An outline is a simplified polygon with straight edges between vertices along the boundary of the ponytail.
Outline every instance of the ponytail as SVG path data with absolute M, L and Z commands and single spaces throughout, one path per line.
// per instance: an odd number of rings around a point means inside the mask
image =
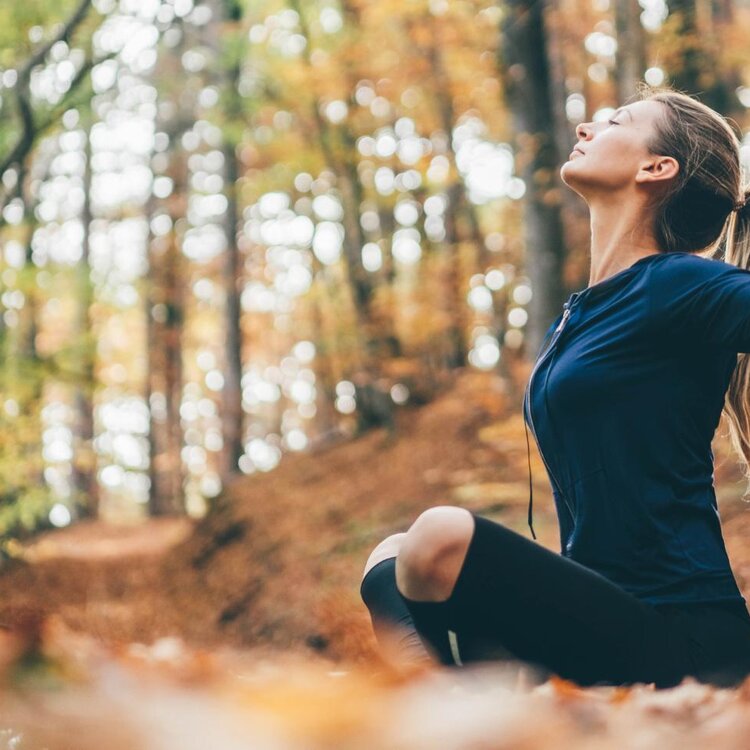
M 681 174 L 663 194 L 655 207 L 654 234 L 662 251 L 685 251 L 717 258 L 743 269 L 750 270 L 750 186 L 740 189 L 744 183 L 740 155 L 740 142 L 727 120 L 709 107 L 684 93 L 643 84 L 638 86 L 641 99 L 661 102 L 664 106 L 662 117 L 656 121 L 655 132 L 647 145 L 651 153 L 672 156 L 678 160 Z M 747 483 L 743 499 L 750 497 L 750 353 L 740 353 L 725 396 L 722 415 L 726 415 L 731 440 Z
M 750 353 L 739 353 L 736 367 L 734 371 L 727 391 L 723 412 L 727 418 L 731 442 L 738 456 L 742 472 L 748 483 L 742 498 L 750 497 Z M 744 190 L 743 197 L 730 213 L 727 227 L 725 261 L 738 267 L 750 270 L 750 186 Z

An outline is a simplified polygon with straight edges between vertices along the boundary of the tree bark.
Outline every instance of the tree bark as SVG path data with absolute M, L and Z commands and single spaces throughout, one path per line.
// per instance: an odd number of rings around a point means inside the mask
M 562 4 L 550 3 L 544 7 L 544 21 L 546 33 L 551 102 L 555 142 L 559 162 L 563 161 L 573 148 L 577 140 L 575 132 L 575 123 L 570 121 L 567 114 L 566 104 L 569 93 L 566 83 L 568 72 L 566 64 L 565 45 L 570 44 L 566 36 L 566 20 L 565 9 Z M 560 200 L 561 218 L 566 247 L 571 250 L 570 260 L 574 254 L 585 256 L 581 259 L 588 266 L 590 231 L 588 207 L 579 195 L 562 183 L 558 171 L 556 180 L 558 185 Z M 590 118 L 591 114 L 585 111 L 579 120 L 584 121 Z M 574 290 L 566 285 L 565 297 Z M 574 281 L 572 286 L 578 289 L 578 284 Z
M 95 349 L 91 328 L 92 322 L 90 313 L 93 300 L 90 260 L 90 229 L 92 220 L 91 203 L 91 184 L 92 180 L 90 126 L 86 133 L 84 187 L 84 201 L 81 219 L 83 229 L 82 254 L 77 268 L 78 284 L 76 323 L 77 339 L 82 342 L 82 379 L 75 385 L 74 406 L 76 414 L 76 448 L 73 463 L 73 483 L 79 499 L 80 512 L 87 517 L 97 517 L 99 509 L 99 492 L 96 456 L 93 445 L 94 437 L 94 416 L 93 395 L 95 387 Z
M 222 484 L 239 472 L 239 460 L 244 452 L 243 434 L 242 379 L 242 354 L 241 299 L 242 259 L 237 240 L 239 214 L 236 188 L 239 175 L 239 165 L 234 144 L 229 142 L 223 147 L 225 191 L 228 201 L 228 206 L 224 221 L 226 241 L 226 248 L 222 270 L 223 284 L 225 295 L 225 361 L 224 386 L 222 392 L 222 420 L 223 446 Z M 236 81 L 227 85 L 236 85 Z
M 219 472 L 224 486 L 239 472 L 239 461 L 244 452 L 244 414 L 242 404 L 243 343 L 242 332 L 241 292 L 243 261 L 238 242 L 240 210 L 238 205 L 237 184 L 240 174 L 240 164 L 237 154 L 238 139 L 236 133 L 243 119 L 243 107 L 238 89 L 241 73 L 241 55 L 234 48 L 238 43 L 236 27 L 243 17 L 242 5 L 232 0 L 207 0 L 207 5 L 212 11 L 212 20 L 201 33 L 202 40 L 212 52 L 213 60 L 209 77 L 221 92 L 220 114 L 223 127 L 223 139 L 222 152 L 224 157 L 223 178 L 227 208 L 222 224 L 226 247 L 221 266 L 221 282 L 225 297 L 224 318 L 223 367 L 224 383 L 221 394 L 222 450 L 220 456 Z M 226 58 L 225 46 L 233 50 L 230 60 Z
M 178 142 L 190 120 L 178 112 L 165 129 L 170 139 L 168 172 L 173 181 L 173 192 L 164 202 L 163 207 L 171 221 L 171 228 L 166 235 L 158 237 L 149 236 L 148 247 L 149 268 L 145 293 L 148 357 L 146 397 L 150 412 L 149 444 L 150 450 L 149 476 L 150 480 L 149 511 L 153 516 L 178 515 L 185 513 L 184 498 L 185 474 L 182 459 L 183 438 L 180 414 L 182 398 L 182 327 L 184 316 L 184 291 L 186 284 L 184 265 L 176 223 L 187 211 L 187 159 Z M 155 213 L 156 201 L 152 197 L 146 209 L 150 218 Z
M 553 121 L 550 80 L 547 64 L 547 43 L 542 4 L 531 0 L 509 0 L 504 7 L 499 54 L 500 69 L 507 103 L 511 111 L 515 134 L 517 170 L 526 183 L 524 240 L 526 248 L 526 266 L 533 293 L 529 307 L 530 317 L 526 332 L 527 353 L 534 355 L 539 350 L 545 332 L 559 312 L 564 299 L 563 266 L 566 254 L 556 181 L 560 162 L 551 125 Z
M 344 214 L 343 220 L 344 228 L 343 255 L 358 331 L 361 354 L 358 370 L 371 371 L 375 369 L 380 358 L 400 355 L 400 345 L 395 335 L 391 317 L 378 311 L 374 302 L 376 284 L 369 272 L 363 267 L 361 250 L 366 240 L 360 222 L 360 209 L 364 196 L 357 169 L 356 152 L 356 139 L 347 124 L 334 127 L 329 125 L 321 113 L 318 95 L 314 90 L 310 107 L 319 147 L 326 165 L 336 176 Z M 299 16 L 301 30 L 307 41 L 304 54 L 308 70 L 312 72 L 314 68 L 310 59 L 311 35 L 300 0 L 288 0 L 289 5 Z M 350 3 L 343 3 L 343 11 L 354 28 L 356 24 L 356 11 Z M 350 88 L 352 92 L 357 79 L 356 75 L 350 75 Z M 337 144 L 341 153 L 336 152 Z
M 150 243 L 150 288 L 148 298 L 148 393 L 151 410 L 150 440 L 151 452 L 150 473 L 151 485 L 149 512 L 155 516 L 184 514 L 184 473 L 181 454 L 183 440 L 180 417 L 182 393 L 182 322 L 184 317 L 182 260 L 177 234 L 173 228 L 168 236 L 155 239 Z
M 715 28 L 710 7 L 705 7 L 700 0 L 669 0 L 669 11 L 675 25 L 674 34 L 679 41 L 679 54 L 673 58 L 673 64 L 668 72 L 676 88 L 695 96 L 708 106 L 725 115 L 737 113 L 740 107 L 734 92 L 741 79 L 739 72 L 722 70 L 719 64 L 720 37 Z
M 617 39 L 617 57 L 615 69 L 615 79 L 617 87 L 617 105 L 627 103 L 636 93 L 636 85 L 642 78 L 646 68 L 644 30 L 640 19 L 641 9 L 638 0 L 615 0 L 615 23 Z

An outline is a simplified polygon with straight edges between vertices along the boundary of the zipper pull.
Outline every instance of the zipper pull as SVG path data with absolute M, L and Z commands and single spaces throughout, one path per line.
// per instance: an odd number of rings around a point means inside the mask
M 569 317 L 570 311 L 567 301 L 564 306 L 564 311 L 563 316 L 560 322 L 554 332 L 556 333 L 560 331 Z

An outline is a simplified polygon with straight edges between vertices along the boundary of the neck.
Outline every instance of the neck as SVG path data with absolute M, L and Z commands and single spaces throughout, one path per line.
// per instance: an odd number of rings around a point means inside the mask
M 591 233 L 591 263 L 589 285 L 595 284 L 628 267 L 641 258 L 660 252 L 650 226 L 650 221 L 645 221 L 643 206 L 632 201 L 622 201 L 619 205 L 610 200 L 606 204 L 595 202 L 590 203 Z

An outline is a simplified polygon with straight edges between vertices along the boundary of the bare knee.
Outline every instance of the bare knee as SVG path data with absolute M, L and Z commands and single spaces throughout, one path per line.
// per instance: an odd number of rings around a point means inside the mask
M 450 596 L 463 564 L 474 529 L 474 518 L 468 510 L 453 506 L 436 506 L 425 511 L 419 516 L 406 533 L 396 563 L 396 579 L 398 588 L 404 596 L 417 601 L 444 601 Z
M 376 546 L 371 553 L 365 565 L 363 573 L 363 577 L 377 564 L 390 557 L 396 557 L 399 553 L 403 540 L 406 536 L 406 532 L 401 532 L 387 537 Z

